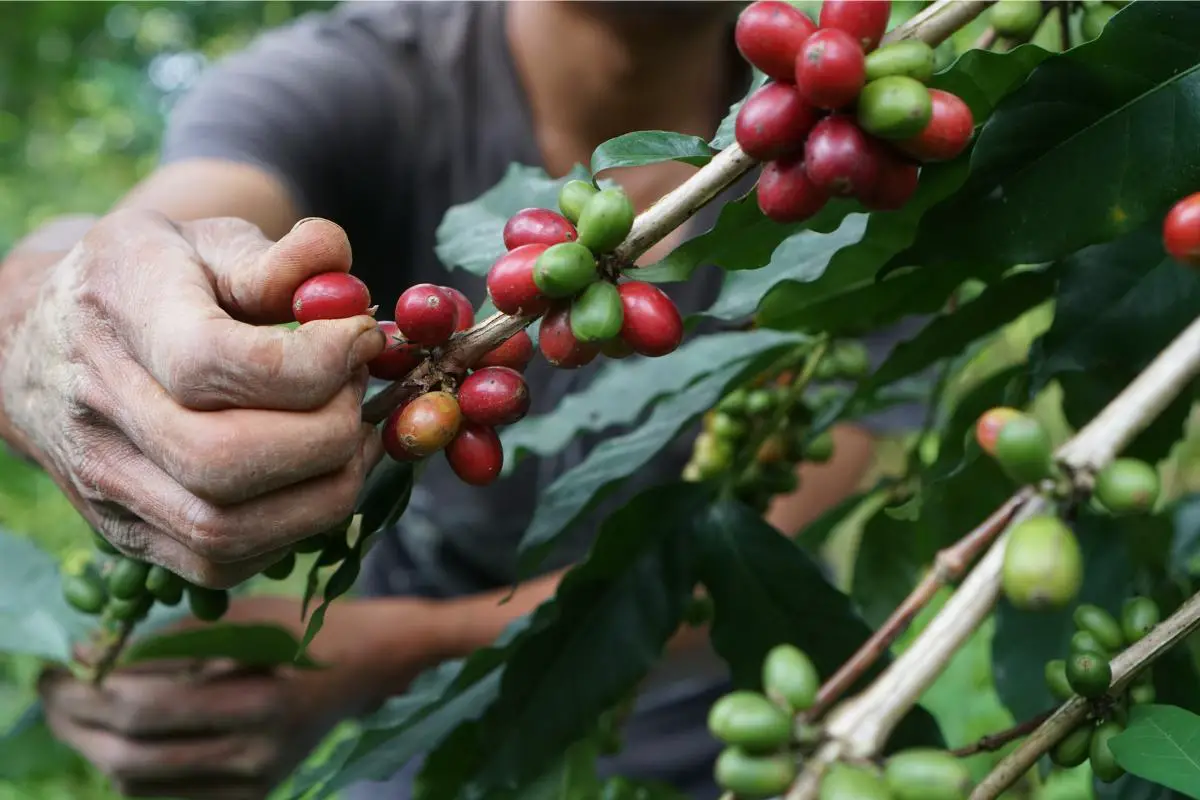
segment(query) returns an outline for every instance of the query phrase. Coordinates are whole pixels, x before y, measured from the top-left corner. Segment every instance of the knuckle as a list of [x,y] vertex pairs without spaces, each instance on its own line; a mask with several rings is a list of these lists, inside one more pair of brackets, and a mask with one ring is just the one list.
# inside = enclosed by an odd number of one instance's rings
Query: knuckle
[[215,572],[223,572],[219,565],[237,558],[239,554],[236,536],[228,514],[205,502],[198,499],[182,510],[181,516],[183,533],[187,536],[188,548],[203,561],[197,570],[206,581],[215,577]]

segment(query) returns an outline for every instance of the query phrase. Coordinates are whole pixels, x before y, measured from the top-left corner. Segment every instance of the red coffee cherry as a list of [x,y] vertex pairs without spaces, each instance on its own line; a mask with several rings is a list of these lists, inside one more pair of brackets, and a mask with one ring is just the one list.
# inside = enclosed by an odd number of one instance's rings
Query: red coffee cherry
[[539,348],[547,360],[555,367],[569,369],[581,367],[591,362],[597,355],[600,349],[597,343],[587,343],[577,340],[571,328],[569,319],[570,303],[563,303],[552,308],[541,320],[539,328]]
[[865,196],[872,191],[879,174],[879,149],[869,136],[862,131],[850,116],[835,115],[821,120],[814,128],[807,139],[804,158],[806,172],[816,186],[836,196]]
[[462,415],[458,402],[451,393],[443,391],[436,391],[420,395],[395,411],[384,425],[382,439],[385,451],[393,458],[400,461],[424,458],[442,449],[452,441],[457,434],[462,422]]
[[503,464],[503,448],[499,437],[493,428],[466,421],[455,438],[445,449],[446,458],[455,474],[465,483],[474,486],[484,486],[493,482],[500,474]]
[[1022,416],[1022,412],[1016,409],[1008,407],[995,407],[983,413],[977,421],[975,428],[975,437],[978,444],[985,453],[995,456],[996,441],[1001,429],[1009,422]]
[[939,89],[929,89],[932,106],[932,117],[920,134],[897,143],[897,147],[912,157],[924,162],[949,160],[955,158],[967,147],[974,129],[973,115],[968,105],[954,94]]
[[742,56],[751,64],[777,81],[790,82],[794,80],[795,60],[801,46],[807,38],[815,32],[816,26],[809,17],[789,3],[778,0],[758,0],[745,8],[740,14],[735,27],[735,43]]
[[794,86],[781,83],[768,83],[752,94],[741,107],[735,120],[735,138],[742,150],[755,159],[765,161],[802,150],[806,136],[818,119],[818,112],[802,98]]
[[819,17],[819,24],[822,29],[839,29],[851,35],[860,45],[864,53],[873,51],[879,44],[887,28],[891,10],[890,0],[823,0]]
[[642,356],[656,357],[666,355],[678,347],[683,337],[683,321],[678,309],[670,298],[654,285],[639,281],[627,281],[618,286],[624,314],[620,337]]
[[358,278],[347,273],[330,272],[313,276],[302,283],[294,293],[292,307],[295,320],[301,324],[316,320],[344,319],[369,313],[371,299],[368,287]]
[[549,246],[545,244],[528,244],[513,249],[497,260],[491,268],[487,277],[488,294],[498,310],[508,315],[532,315],[541,314],[549,308],[550,300],[542,295],[533,279],[534,265],[537,259]]
[[443,344],[454,332],[457,319],[457,309],[453,300],[438,286],[426,282],[412,286],[403,292],[396,303],[395,320],[401,332],[408,341],[424,346],[435,346]]
[[834,110],[853,104],[865,84],[865,57],[861,48],[854,38],[844,31],[833,28],[819,30],[804,43],[795,63],[795,80],[799,94],[815,107]]
[[530,406],[530,396],[526,382],[520,373],[507,367],[485,367],[474,372],[463,381],[458,392],[458,401],[464,418],[472,422],[493,427],[515,423],[526,415]]
[[877,147],[879,171],[876,182],[857,198],[869,210],[886,211],[897,210],[903,207],[916,191],[919,179],[919,169],[918,165],[894,152],[880,142],[875,142]]
[[1164,247],[1173,259],[1191,266],[1200,266],[1200,192],[1188,196],[1177,202],[1169,212],[1164,221],[1163,234]]
[[564,216],[551,210],[542,208],[525,208],[510,217],[503,230],[503,240],[506,249],[510,251],[523,245],[532,244],[542,244],[549,245],[577,240],[578,234],[573,224]]
[[368,364],[368,371],[371,376],[382,380],[395,381],[402,379],[424,359],[424,351],[420,346],[404,341],[396,323],[391,321],[381,321],[377,324],[387,338],[387,345],[383,352]]
[[802,156],[798,155],[769,162],[763,167],[757,186],[757,203],[764,215],[777,222],[786,223],[801,222],[813,216],[823,208],[829,199],[829,193],[815,185],[807,174]]
[[522,330],[494,349],[487,353],[474,365],[476,369],[494,366],[510,368],[522,373],[531,361],[534,354],[532,339],[526,331]]
[[451,300],[455,308],[455,331],[463,331],[473,327],[475,319],[475,310],[469,298],[462,292],[455,288],[447,286],[438,286]]

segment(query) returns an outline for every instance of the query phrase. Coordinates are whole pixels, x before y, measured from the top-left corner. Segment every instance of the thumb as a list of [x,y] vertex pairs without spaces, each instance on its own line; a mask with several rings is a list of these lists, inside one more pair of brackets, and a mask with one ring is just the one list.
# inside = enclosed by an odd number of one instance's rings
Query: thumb
[[295,291],[308,277],[327,272],[350,272],[352,259],[350,243],[343,229],[335,223],[318,217],[301,220],[291,231],[276,242],[269,241],[254,224],[238,218],[220,218],[182,223],[182,231],[211,272],[218,302],[226,312],[239,321],[255,324],[278,324],[292,321],[292,302]]

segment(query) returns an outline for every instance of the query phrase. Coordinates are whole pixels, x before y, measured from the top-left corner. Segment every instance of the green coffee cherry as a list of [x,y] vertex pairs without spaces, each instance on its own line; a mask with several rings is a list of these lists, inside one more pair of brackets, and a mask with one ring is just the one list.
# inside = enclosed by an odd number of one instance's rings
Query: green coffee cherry
[[1118,9],[1106,3],[1100,3],[1084,9],[1081,25],[1081,31],[1085,39],[1092,40],[1100,36],[1110,19],[1117,13]]
[[608,253],[622,243],[631,230],[634,218],[634,207],[625,192],[618,188],[609,188],[598,192],[588,200],[580,213],[577,225],[579,236],[578,242],[596,254]]
[[564,298],[573,296],[597,280],[598,275],[594,258],[590,250],[578,242],[562,242],[551,246],[541,253],[535,262],[533,276],[534,282],[543,295],[552,298]]
[[1022,521],[1011,529],[1005,551],[1002,576],[1002,586],[1008,600],[1017,608],[1032,611],[1062,607],[1075,598],[1082,584],[1083,572],[1082,556],[1078,542],[1071,530],[1057,517],[1045,515],[1032,517]]
[[263,575],[269,579],[276,580],[285,580],[292,574],[297,562],[296,556],[294,552],[289,552],[286,556],[263,570]]
[[1053,763],[1060,767],[1069,769],[1080,765],[1088,759],[1090,745],[1094,730],[1088,721],[1065,736],[1051,751],[1050,756]]
[[1066,675],[1066,662],[1060,658],[1046,663],[1044,670],[1045,682],[1053,698],[1058,701],[1062,702],[1071,698],[1074,694]]
[[929,748],[916,748],[896,753],[888,759],[885,768],[885,780],[894,800],[966,800],[971,790],[973,782],[969,771],[965,763],[946,751]]
[[93,531],[93,546],[99,551],[109,555],[121,555],[120,551],[114,546],[98,532]]
[[1132,686],[1129,690],[1129,697],[1130,703],[1137,705],[1145,705],[1154,703],[1157,700],[1156,687],[1151,683]]
[[737,747],[726,748],[718,757],[714,771],[716,783],[725,790],[733,793],[739,798],[770,798],[783,793],[796,778],[797,770],[794,758],[786,753],[765,756],[751,754]]
[[1152,511],[1158,499],[1161,487],[1157,470],[1146,462],[1135,459],[1116,459],[1096,475],[1093,495],[1102,506],[1114,515],[1146,514]]
[[64,575],[62,581],[62,588],[64,599],[75,609],[86,614],[98,614],[104,609],[108,599],[108,594],[104,581],[95,573],[89,570],[76,575]]
[[803,459],[811,463],[826,463],[832,458],[835,448],[834,441],[831,432],[825,431],[813,439],[804,450]]
[[909,39],[882,46],[868,54],[865,61],[866,78],[868,82],[884,77],[893,76],[905,76],[924,83],[932,77],[935,67],[935,54],[932,47],[920,40]]
[[[847,341],[839,344],[833,352],[830,359],[837,368],[837,374],[843,377],[854,379],[863,377],[870,372],[870,359],[867,349],[862,343],[855,341]],[[906,40],[895,44],[924,44],[915,40]]]
[[167,569],[158,565],[153,565],[147,575],[145,585],[148,592],[159,602],[168,606],[173,606],[181,602],[186,582],[179,576]]
[[1097,779],[1105,783],[1111,783],[1121,777],[1126,772],[1118,763],[1109,746],[1109,741],[1123,730],[1121,725],[1112,721],[1107,721],[1097,727],[1091,739],[1089,753],[1092,771]]
[[150,568],[149,564],[133,559],[122,557],[115,562],[107,577],[109,593],[114,598],[122,600],[131,600],[137,598],[143,593]]
[[111,619],[122,622],[135,622],[144,618],[153,606],[154,600],[149,594],[143,594],[133,599],[123,599],[111,598],[105,609],[105,614]]
[[590,182],[581,180],[570,180],[561,187],[558,198],[558,205],[563,215],[573,223],[578,223],[582,211],[587,202],[600,190]]
[[718,412],[713,418],[710,429],[712,434],[717,437],[731,442],[739,440],[746,435],[748,429],[745,422],[727,413]]
[[711,434],[703,433],[696,437],[693,447],[693,461],[702,479],[714,477],[728,470],[732,464],[734,456],[734,450],[728,441],[717,438]]
[[857,102],[857,119],[860,127],[867,132],[884,139],[898,140],[909,138],[918,134],[925,128],[932,116],[932,103],[929,91],[919,80],[901,75],[893,75],[873,80],[862,89]]
[[1134,597],[1128,599],[1123,606],[1121,624],[1124,639],[1131,644],[1140,640],[1161,621],[1161,613],[1157,604],[1152,599],[1145,597]]
[[1112,653],[1089,631],[1077,631],[1072,636],[1070,641],[1069,650],[1072,654],[1081,653],[1091,653],[1103,656],[1107,658]]
[[585,342],[597,342],[614,338],[620,333],[623,322],[623,306],[617,286],[607,281],[596,281],[588,286],[572,303],[569,314],[569,320],[572,332],[577,340]]
[[189,585],[186,590],[190,610],[193,615],[202,621],[211,622],[217,621],[227,612],[229,605],[229,596],[228,591],[215,589],[193,585]]
[[747,408],[748,392],[744,389],[736,389],[720,400],[716,406],[716,410],[733,417],[742,417],[746,412]]
[[708,726],[713,735],[726,744],[755,752],[775,750],[787,744],[791,735],[791,719],[784,711],[772,703],[764,696],[754,692],[739,690],[726,695],[713,704],[708,717]]
[[1037,483],[1053,474],[1053,447],[1049,435],[1039,421],[1032,417],[1021,415],[1005,423],[996,435],[995,456],[1002,469],[1012,478],[1021,483]]
[[891,800],[891,792],[883,777],[873,770],[863,767],[839,762],[830,766],[822,780],[819,791],[819,800]]
[[793,713],[806,710],[813,705],[820,685],[820,679],[817,669],[809,657],[797,647],[789,644],[781,644],[771,649],[764,660],[762,678],[764,688],[769,697],[781,699],[788,705]]
[[993,27],[1000,35],[1023,39],[1027,39],[1037,30],[1042,17],[1041,3],[1026,0],[997,0],[990,10],[990,20]]
[[752,391],[747,395],[746,404],[746,415],[753,417],[759,417],[768,414],[775,408],[776,402],[776,396],[771,392],[764,389],[757,389]]
[[1079,631],[1086,631],[1092,634],[1100,645],[1108,652],[1116,652],[1124,647],[1125,641],[1120,624],[1114,616],[1104,609],[1098,606],[1090,604],[1084,604],[1077,607],[1073,613],[1073,620]]
[[1089,652],[1073,653],[1066,661],[1066,675],[1069,683],[1074,692],[1084,697],[1093,699],[1106,695],[1112,680],[1112,672],[1109,660],[1103,655]]

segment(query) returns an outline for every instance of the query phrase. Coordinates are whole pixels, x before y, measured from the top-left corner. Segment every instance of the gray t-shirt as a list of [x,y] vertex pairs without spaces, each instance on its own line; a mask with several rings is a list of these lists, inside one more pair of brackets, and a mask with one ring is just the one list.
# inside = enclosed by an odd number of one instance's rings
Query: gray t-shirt
[[[470,201],[497,183],[512,162],[541,166],[528,106],[504,35],[503,2],[374,2],[343,4],[328,14],[312,15],[269,33],[209,71],[173,111],[162,151],[164,163],[203,156],[254,164],[273,173],[289,187],[303,215],[327,217],[345,227],[354,250],[354,272],[367,281],[377,302],[386,310],[405,287],[420,282],[453,285],[477,302],[485,296],[485,279],[459,270],[447,271],[434,256],[435,230],[448,207]],[[431,458],[400,525],[371,550],[362,589],[370,594],[448,597],[510,585],[515,577],[516,546],[532,515],[538,495],[557,477],[579,463],[597,442],[620,431],[576,438],[565,451],[545,458],[526,458],[509,477],[483,489],[460,483],[442,458]],[[718,687],[709,682],[683,688],[634,717],[623,770],[671,780],[697,797],[717,796],[709,776],[716,745],[704,732],[704,713]],[[690,453],[691,436],[683,436],[572,530],[569,541],[543,565],[547,570],[571,563],[585,553],[599,520],[637,492],[653,484],[677,479]],[[531,414],[545,413],[592,379],[604,360],[578,370],[557,370],[538,357],[526,372],[533,400]],[[686,283],[664,287],[685,313],[701,310],[717,298],[723,273],[706,267]],[[730,43],[731,67],[738,70],[729,100],[742,96],[747,76]],[[710,228],[719,202],[703,211],[688,231],[693,234]],[[405,777],[367,798],[406,797]],[[874,343],[876,362],[893,341],[890,335]],[[732,198],[751,188],[753,175],[727,193]],[[654,757],[633,743],[639,729]]]

